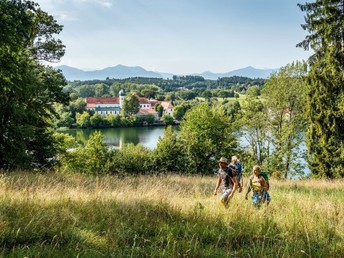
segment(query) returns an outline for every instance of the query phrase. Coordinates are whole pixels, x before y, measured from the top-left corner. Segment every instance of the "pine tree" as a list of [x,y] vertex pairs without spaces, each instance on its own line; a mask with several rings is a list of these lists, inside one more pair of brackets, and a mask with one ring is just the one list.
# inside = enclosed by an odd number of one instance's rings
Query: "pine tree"
[[305,20],[306,24],[302,25],[303,29],[308,31],[309,35],[300,43],[296,46],[302,47],[306,50],[311,49],[315,52],[309,59],[309,64],[310,70],[308,76],[307,105],[307,113],[309,120],[309,128],[307,134],[307,144],[309,151],[309,164],[313,175],[320,177],[334,178],[344,176],[344,113],[343,109],[344,97],[344,0],[316,0],[314,3],[298,4],[302,11],[306,12]]

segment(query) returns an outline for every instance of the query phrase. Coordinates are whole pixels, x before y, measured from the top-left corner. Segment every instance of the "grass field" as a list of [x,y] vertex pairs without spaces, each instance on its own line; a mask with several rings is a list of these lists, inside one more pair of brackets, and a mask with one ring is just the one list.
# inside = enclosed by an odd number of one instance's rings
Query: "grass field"
[[37,174],[19,172],[10,174],[2,174],[0,178],[0,236],[2,257],[344,257],[344,181],[271,181],[271,191],[272,201],[269,207],[258,209],[252,207],[250,201],[244,201],[244,193],[237,193],[231,201],[228,209],[224,208],[219,201],[219,196],[212,196],[216,178],[212,177],[168,175],[160,176],[144,176],[120,178],[111,176],[91,177],[80,175],[48,174]]

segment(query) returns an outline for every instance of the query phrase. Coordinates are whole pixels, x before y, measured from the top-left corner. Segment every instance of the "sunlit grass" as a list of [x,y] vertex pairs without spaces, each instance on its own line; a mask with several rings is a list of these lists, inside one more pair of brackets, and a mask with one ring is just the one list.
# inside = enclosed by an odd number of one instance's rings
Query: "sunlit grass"
[[305,181],[271,181],[272,205],[256,210],[249,201],[243,200],[246,189],[241,193],[236,193],[227,210],[219,201],[219,196],[211,195],[215,186],[216,178],[212,177],[170,175],[150,176],[139,176],[120,178],[112,176],[90,177],[81,175],[17,173],[3,174],[0,178],[0,233],[2,256],[16,257],[184,257],[340,257],[344,255],[343,239],[344,235],[344,181],[309,180]]

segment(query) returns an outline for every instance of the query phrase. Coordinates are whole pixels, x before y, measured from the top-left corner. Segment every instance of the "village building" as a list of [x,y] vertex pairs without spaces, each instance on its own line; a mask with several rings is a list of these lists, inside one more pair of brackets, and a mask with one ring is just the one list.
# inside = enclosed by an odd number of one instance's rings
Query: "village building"
[[[102,115],[106,115],[111,114],[116,115],[121,113],[122,108],[124,101],[125,94],[123,90],[121,90],[118,97],[90,97],[86,98],[86,110],[92,110]],[[155,99],[150,99],[143,97],[138,98],[140,106],[139,112],[135,116],[153,115],[157,121],[159,119],[158,114],[154,109],[156,104],[160,104],[163,108],[163,114],[170,115],[172,116],[173,110],[174,108],[171,101],[159,101]]]

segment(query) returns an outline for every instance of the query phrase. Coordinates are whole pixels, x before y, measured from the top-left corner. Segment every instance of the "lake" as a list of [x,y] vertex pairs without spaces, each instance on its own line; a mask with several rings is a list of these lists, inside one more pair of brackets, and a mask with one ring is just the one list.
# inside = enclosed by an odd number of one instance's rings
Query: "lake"
[[[165,128],[167,128],[163,126],[158,126],[154,127],[140,127],[118,128],[113,128],[97,129],[101,131],[105,138],[105,143],[116,148],[120,148],[123,144],[127,144],[131,143],[136,144],[140,143],[144,146],[150,149],[154,149],[157,145],[159,137],[163,137]],[[91,134],[97,130],[93,129],[69,129],[61,131],[71,135],[80,143],[86,144]]]

